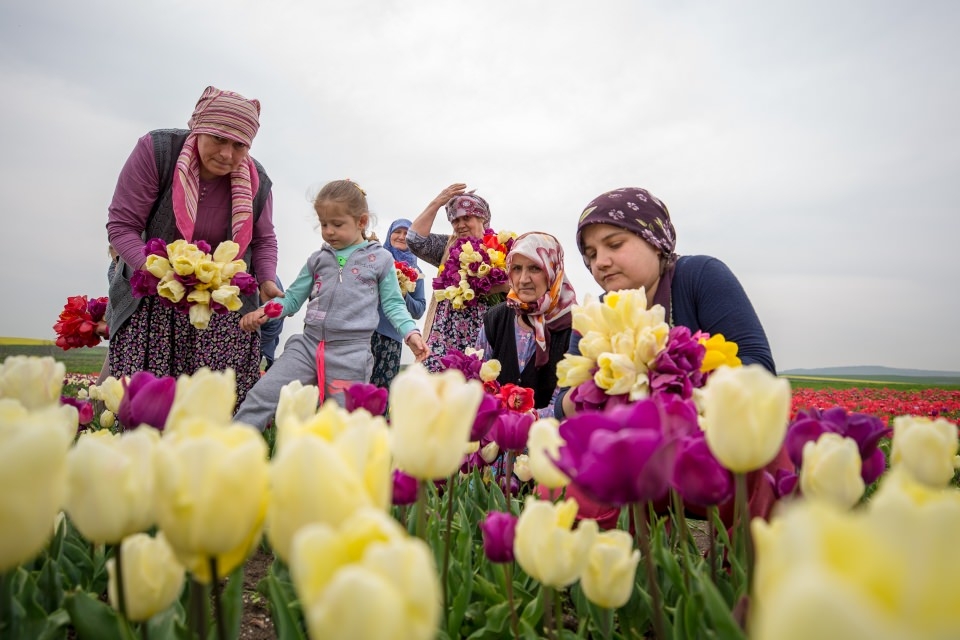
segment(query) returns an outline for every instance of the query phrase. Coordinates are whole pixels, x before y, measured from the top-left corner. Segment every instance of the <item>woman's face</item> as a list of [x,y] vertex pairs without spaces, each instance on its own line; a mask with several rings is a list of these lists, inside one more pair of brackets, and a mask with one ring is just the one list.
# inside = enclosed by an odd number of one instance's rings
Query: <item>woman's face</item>
[[458,238],[469,237],[473,237],[482,238],[485,229],[482,218],[474,216],[462,216],[452,221],[452,225],[454,233]]
[[549,285],[546,272],[536,262],[525,256],[517,254],[511,258],[511,263],[509,275],[511,287],[521,301],[527,303],[533,303],[546,293]]
[[205,180],[209,180],[232,173],[248,155],[249,147],[245,144],[221,137],[208,134],[198,134],[197,150],[200,161],[200,177]]
[[407,234],[407,228],[401,227],[394,230],[390,235],[390,244],[394,247],[402,251],[408,250],[408,246],[406,238]]
[[582,235],[586,263],[597,283],[607,292],[625,289],[645,288],[649,307],[653,298],[660,276],[660,255],[657,250],[637,235],[622,228],[606,224],[593,224],[584,228]]

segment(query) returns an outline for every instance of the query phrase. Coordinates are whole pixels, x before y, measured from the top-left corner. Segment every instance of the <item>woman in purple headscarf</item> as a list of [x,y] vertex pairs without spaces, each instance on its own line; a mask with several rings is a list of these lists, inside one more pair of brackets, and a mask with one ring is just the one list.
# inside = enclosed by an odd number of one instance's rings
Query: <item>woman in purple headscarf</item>
[[[452,244],[458,239],[467,237],[482,238],[490,223],[490,207],[486,200],[472,191],[467,192],[465,183],[456,183],[443,190],[412,223],[407,234],[407,242],[410,249],[417,257],[432,265],[439,267],[447,260]],[[479,296],[474,304],[456,310],[448,299],[438,302],[431,295],[424,326],[424,335],[431,353],[424,363],[428,370],[435,372],[444,369],[441,359],[448,351],[455,349],[462,352],[472,346],[483,324],[484,315],[493,304]],[[431,229],[441,206],[445,209],[448,220],[453,228],[453,235],[432,233]],[[491,288],[490,294],[501,294],[498,303],[509,290],[509,284],[504,284]]]
[[[160,375],[192,374],[203,366],[215,370],[235,370],[239,403],[259,377],[260,349],[258,333],[241,331],[239,320],[244,313],[256,309],[261,301],[284,295],[276,285],[277,244],[272,219],[271,181],[261,165],[248,154],[259,127],[260,102],[208,86],[198,101],[186,129],[157,129],[141,137],[122,170],[108,212],[108,240],[121,257],[110,284],[110,304],[106,315],[111,337],[109,356],[111,374],[121,376],[144,370]],[[244,297],[242,310],[213,315],[206,330],[193,328],[189,316],[161,303],[156,296],[134,297],[129,278],[146,264],[145,241],[158,238],[168,243],[181,238],[193,243],[204,241],[214,250],[223,240],[235,241],[250,273],[259,281],[259,292]]]

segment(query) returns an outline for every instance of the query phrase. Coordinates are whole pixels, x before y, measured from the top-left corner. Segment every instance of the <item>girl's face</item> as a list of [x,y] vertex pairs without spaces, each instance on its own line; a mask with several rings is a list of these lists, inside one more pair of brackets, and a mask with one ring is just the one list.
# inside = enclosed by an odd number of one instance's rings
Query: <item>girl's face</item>
[[352,216],[344,205],[336,202],[327,201],[319,204],[317,210],[322,237],[334,249],[339,250],[357,244],[363,240],[363,232],[368,222],[367,214],[361,215],[359,219]]
[[482,238],[484,231],[484,224],[481,218],[474,216],[464,216],[454,219],[451,224],[455,235],[459,238],[470,237]]
[[200,177],[205,180],[209,180],[232,173],[248,155],[249,147],[245,144],[221,137],[208,134],[199,134],[197,140],[197,151],[200,161]]
[[645,288],[649,307],[660,279],[660,253],[653,247],[637,235],[622,228],[606,224],[592,224],[584,228],[582,235],[584,250],[583,254],[588,267],[597,283],[607,292],[625,289]]
[[517,254],[511,258],[511,265],[509,275],[511,287],[521,301],[527,303],[534,303],[547,292],[548,285],[546,272],[536,262],[525,256]]
[[408,250],[408,246],[406,238],[408,229],[401,227],[394,230],[390,235],[390,244],[399,250],[404,251]]

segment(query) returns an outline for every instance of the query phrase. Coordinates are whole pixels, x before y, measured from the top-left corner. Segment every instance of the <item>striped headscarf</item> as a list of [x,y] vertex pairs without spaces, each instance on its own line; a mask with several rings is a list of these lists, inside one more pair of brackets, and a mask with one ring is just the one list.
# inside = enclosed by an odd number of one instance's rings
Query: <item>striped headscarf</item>
[[[177,228],[188,242],[192,242],[199,198],[200,160],[197,148],[199,134],[206,134],[226,138],[250,146],[259,128],[260,101],[250,100],[236,93],[221,90],[209,85],[203,92],[188,123],[188,127],[191,131],[186,140],[177,161],[173,185],[173,206]],[[259,187],[259,177],[252,159],[248,156],[230,175],[232,216],[231,221],[232,238],[240,247],[238,256],[242,257],[252,238],[253,230],[253,198]]]
[[456,219],[466,216],[474,216],[480,218],[483,222],[485,228],[489,226],[491,214],[489,205],[485,199],[471,191],[470,192],[454,197],[446,203],[445,208],[448,221],[452,223]]
[[528,232],[516,238],[506,259],[507,273],[511,270],[513,259],[519,254],[531,260],[541,268],[546,276],[548,284],[547,290],[539,299],[532,303],[523,303],[512,289],[507,296],[507,305],[526,318],[527,322],[533,327],[537,346],[535,365],[540,366],[546,364],[549,358],[549,334],[546,329],[554,330],[563,329],[571,325],[571,308],[576,302],[575,292],[564,271],[564,253],[560,242],[552,235],[540,232]]

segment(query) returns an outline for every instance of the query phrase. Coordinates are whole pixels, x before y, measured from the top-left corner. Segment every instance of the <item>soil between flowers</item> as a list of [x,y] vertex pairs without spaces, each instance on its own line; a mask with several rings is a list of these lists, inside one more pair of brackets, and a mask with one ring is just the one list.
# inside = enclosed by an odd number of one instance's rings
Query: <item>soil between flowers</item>
[[267,576],[269,569],[273,562],[273,555],[259,546],[257,550],[247,561],[244,567],[243,602],[243,609],[239,639],[244,640],[276,640],[277,636],[270,613],[269,603],[266,596],[257,591],[257,586],[260,581]]

